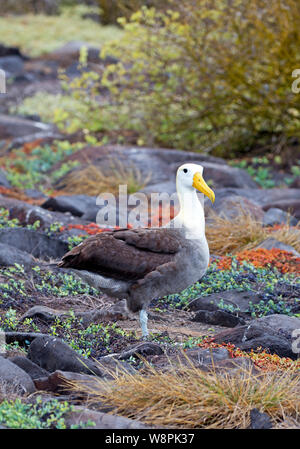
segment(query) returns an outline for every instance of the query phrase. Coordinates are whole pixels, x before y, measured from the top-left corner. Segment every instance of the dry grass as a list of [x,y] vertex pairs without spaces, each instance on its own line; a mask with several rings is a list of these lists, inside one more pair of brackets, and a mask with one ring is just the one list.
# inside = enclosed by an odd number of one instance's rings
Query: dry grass
[[274,423],[282,421],[287,416],[299,420],[300,402],[300,376],[291,371],[254,375],[251,368],[236,371],[234,375],[224,371],[220,374],[213,370],[209,372],[204,372],[196,368],[190,363],[188,367],[180,364],[175,370],[175,365],[171,365],[168,371],[161,372],[148,365],[150,374],[146,375],[140,374],[132,375],[126,373],[115,377],[114,381],[105,381],[98,378],[97,383],[90,384],[75,382],[71,383],[71,389],[85,393],[94,405],[98,402],[114,407],[112,413],[140,420],[147,424],[172,428],[248,428],[250,421],[250,410],[256,408],[269,414]]
[[150,174],[148,177],[144,178],[141,172],[135,166],[125,166],[122,162],[115,160],[110,162],[111,163],[109,176],[103,173],[100,168],[90,163],[82,170],[72,172],[63,179],[64,190],[73,193],[78,193],[90,195],[98,195],[104,192],[109,192],[115,194],[119,194],[119,185],[127,185],[127,193],[130,194],[134,193],[142,189],[150,180]]
[[271,232],[268,228],[263,227],[261,223],[253,218],[250,214],[246,214],[241,212],[233,221],[216,215],[212,217],[214,221],[212,225],[206,227],[206,234],[211,252],[217,255],[223,255],[227,253],[234,254],[243,250],[248,250],[254,248],[267,238],[271,237],[279,241],[292,246],[300,253],[300,228],[292,228],[287,224],[278,229]]

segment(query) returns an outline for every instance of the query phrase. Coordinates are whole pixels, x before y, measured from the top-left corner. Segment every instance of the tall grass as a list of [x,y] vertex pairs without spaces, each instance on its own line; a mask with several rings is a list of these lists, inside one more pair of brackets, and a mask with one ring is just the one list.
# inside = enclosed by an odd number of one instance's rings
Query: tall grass
[[191,363],[187,366],[182,364],[177,367],[170,365],[170,369],[162,372],[149,365],[147,367],[150,373],[146,376],[140,373],[133,375],[126,373],[120,376],[115,376],[114,381],[105,381],[99,378],[95,384],[89,384],[74,382],[70,384],[72,390],[80,391],[88,395],[90,401],[95,405],[99,402],[113,407],[112,413],[140,420],[147,424],[172,428],[247,428],[250,423],[250,412],[253,408],[257,408],[270,416],[274,423],[279,422],[288,416],[298,420],[300,408],[300,391],[299,374],[290,371],[266,373],[254,375],[251,368],[236,370],[234,374],[229,371],[218,372],[213,369],[207,373],[195,368]]
[[235,254],[243,250],[248,250],[254,248],[267,238],[271,237],[286,244],[290,245],[300,252],[300,227],[295,227],[291,228],[288,223],[273,231],[269,228],[263,227],[262,223],[253,218],[250,214],[247,214],[242,212],[233,221],[214,214],[212,224],[206,227],[206,234],[211,252],[217,255],[223,255],[227,253]]

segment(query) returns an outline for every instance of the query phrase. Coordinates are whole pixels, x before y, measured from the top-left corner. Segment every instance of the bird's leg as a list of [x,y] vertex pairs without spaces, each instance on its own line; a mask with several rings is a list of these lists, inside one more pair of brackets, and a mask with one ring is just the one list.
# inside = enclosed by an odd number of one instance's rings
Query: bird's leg
[[148,329],[147,325],[148,319],[147,311],[143,309],[141,310],[140,311],[140,322],[142,331],[142,335],[143,339],[147,339],[147,338],[149,335]]

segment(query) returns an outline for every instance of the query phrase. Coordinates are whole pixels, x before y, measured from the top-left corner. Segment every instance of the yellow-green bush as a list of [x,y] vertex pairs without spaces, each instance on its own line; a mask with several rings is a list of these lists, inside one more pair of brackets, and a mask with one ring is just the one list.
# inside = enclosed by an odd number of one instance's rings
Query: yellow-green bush
[[132,14],[137,11],[143,6],[151,7],[155,7],[158,9],[166,8],[170,0],[96,0],[99,6],[101,11],[101,22],[104,24],[112,24],[117,23],[119,17],[124,17],[129,19]]
[[292,71],[300,67],[300,2],[296,0],[213,0],[183,0],[176,4],[176,11],[157,12],[153,9],[144,8],[132,15],[131,20],[122,19],[125,35],[121,41],[109,43],[102,53],[116,56],[121,62],[107,67],[102,83],[110,90],[114,103],[127,108],[129,121],[139,133],[144,143],[198,150],[213,150],[216,154],[228,155],[236,150],[245,150],[258,143],[272,142],[300,135],[300,94],[292,93]]

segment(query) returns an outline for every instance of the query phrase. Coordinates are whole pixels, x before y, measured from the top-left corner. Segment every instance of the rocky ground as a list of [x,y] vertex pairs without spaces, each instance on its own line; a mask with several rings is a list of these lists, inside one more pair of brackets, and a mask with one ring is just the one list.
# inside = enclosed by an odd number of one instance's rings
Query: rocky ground
[[[1,157],[0,194],[0,324],[3,334],[0,362],[0,426],[10,427],[9,420],[4,420],[5,399],[13,398],[25,413],[30,410],[41,414],[38,423],[32,420],[26,426],[71,426],[106,428],[140,428],[152,425],[139,420],[108,413],[113,409],[100,403],[87,405],[85,394],[68,391],[68,381],[82,381],[87,383],[96,378],[113,380],[112,371],[147,374],[146,361],[159,371],[164,371],[184,353],[195,367],[206,372],[214,365],[221,372],[246,367],[256,373],[299,368],[299,343],[297,339],[300,327],[299,241],[300,189],[296,169],[275,163],[265,176],[240,163],[233,165],[222,159],[197,153],[112,143],[99,146],[82,144],[82,135],[62,135],[53,125],[42,123],[38,117],[23,117],[9,114],[12,107],[37,91],[59,93],[58,69],[62,67],[72,75],[77,73],[78,48],[79,44],[75,42],[44,58],[30,59],[21,54],[19,49],[0,46],[0,65],[8,74],[8,93],[0,96],[0,151]],[[92,279],[82,280],[74,271],[58,269],[55,263],[65,252],[88,236],[102,231],[95,223],[99,208],[96,204],[97,181],[113,191],[117,185],[130,178],[133,191],[174,193],[176,168],[183,162],[198,162],[204,166],[204,175],[214,189],[217,200],[213,206],[205,202],[208,238],[211,248],[212,261],[206,276],[195,285],[177,295],[153,300],[149,310],[150,341],[142,342],[137,317],[128,313],[124,303],[115,301],[99,292]],[[242,214],[249,214],[249,220],[260,224],[261,237],[249,250],[247,241],[235,249],[233,257],[218,249],[210,235],[219,218],[234,225]],[[247,425],[253,428],[283,425],[254,409]],[[100,61],[97,49],[89,48],[89,63],[97,70],[110,61]],[[55,409],[57,420],[49,423],[45,416]],[[272,188],[262,188],[266,179],[273,182]],[[114,179],[116,169],[122,176]],[[300,426],[292,416],[293,426]]]

